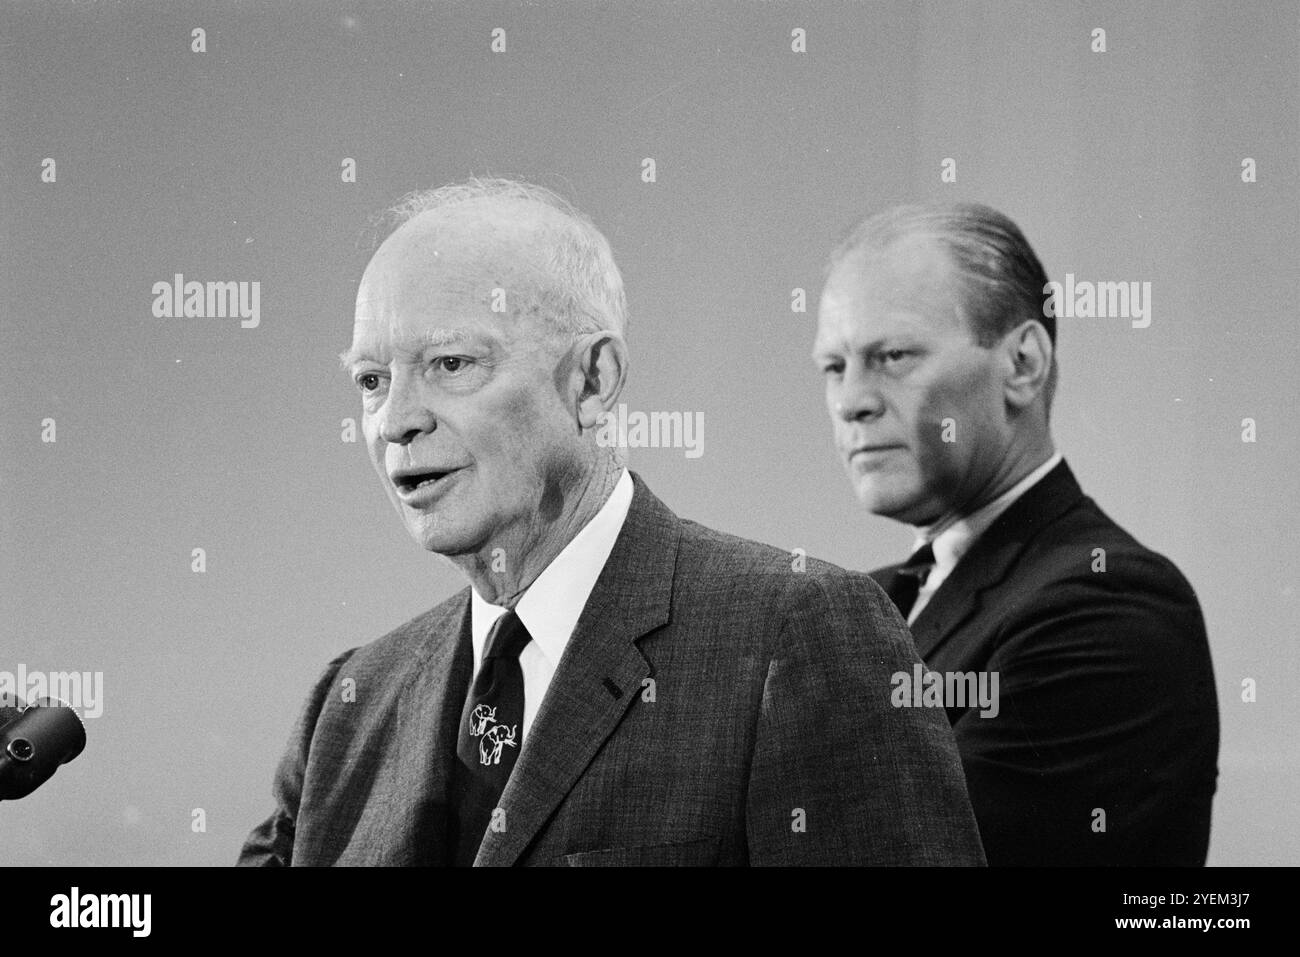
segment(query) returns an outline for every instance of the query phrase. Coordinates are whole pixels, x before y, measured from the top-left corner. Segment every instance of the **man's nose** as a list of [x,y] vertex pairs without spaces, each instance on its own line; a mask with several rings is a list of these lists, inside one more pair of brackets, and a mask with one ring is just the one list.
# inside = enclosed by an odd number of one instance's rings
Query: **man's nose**
[[401,445],[408,444],[420,435],[434,431],[437,426],[437,418],[422,393],[419,382],[397,374],[392,381],[389,394],[386,398],[378,417],[378,434],[385,442]]
[[871,376],[862,371],[846,371],[842,379],[833,392],[831,400],[833,416],[847,423],[879,416],[884,407],[883,399]]

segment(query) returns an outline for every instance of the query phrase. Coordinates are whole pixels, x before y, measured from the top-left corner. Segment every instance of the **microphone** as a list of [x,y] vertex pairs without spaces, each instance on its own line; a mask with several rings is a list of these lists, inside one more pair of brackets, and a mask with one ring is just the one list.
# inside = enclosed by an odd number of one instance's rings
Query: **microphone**
[[0,705],[0,801],[19,799],[29,794],[51,777],[60,765],[68,763],[81,753],[86,743],[86,734],[80,717],[73,708],[58,699],[42,698],[31,703],[20,710]]

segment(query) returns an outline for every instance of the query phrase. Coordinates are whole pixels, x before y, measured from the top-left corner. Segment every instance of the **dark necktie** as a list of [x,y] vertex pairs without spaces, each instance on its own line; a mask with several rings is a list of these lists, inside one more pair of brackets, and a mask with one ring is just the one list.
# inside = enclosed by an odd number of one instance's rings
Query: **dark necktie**
[[466,867],[472,864],[517,758],[520,746],[524,705],[524,680],[518,656],[532,638],[514,611],[508,611],[497,619],[488,635],[482,663],[464,706],[458,738],[456,769],[455,862]]
[[915,603],[919,592],[935,563],[935,557],[931,544],[926,544],[914,552],[903,565],[897,569],[892,583],[888,590],[889,596],[898,608],[902,616],[906,621]]

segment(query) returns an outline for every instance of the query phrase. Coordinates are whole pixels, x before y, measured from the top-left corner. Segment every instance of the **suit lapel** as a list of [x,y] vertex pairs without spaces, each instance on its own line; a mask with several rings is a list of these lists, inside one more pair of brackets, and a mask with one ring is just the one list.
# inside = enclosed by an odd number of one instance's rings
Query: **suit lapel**
[[447,676],[440,689],[441,700],[438,706],[438,724],[433,741],[452,743],[450,748],[430,748],[438,757],[434,780],[424,798],[438,813],[420,815],[421,819],[434,822],[434,833],[419,835],[416,841],[418,846],[436,849],[436,858],[429,863],[433,866],[451,865],[446,837],[448,822],[447,813],[454,813],[454,767],[461,715],[473,674],[473,648],[470,611],[469,590],[465,590],[456,597],[456,605],[449,611],[445,627],[447,632],[456,635],[456,641],[444,643],[427,665],[428,674]]
[[1029,541],[1044,527],[1082,498],[1082,491],[1066,463],[1062,461],[1010,507],[979,537],[922,609],[910,627],[918,653],[925,660],[984,606],[986,592],[1002,582]]
[[[472,673],[473,652],[469,621],[469,589],[462,590],[425,624],[427,638],[419,656],[405,662],[408,675],[390,684],[392,699],[377,718],[365,747],[367,755],[389,755],[381,764],[387,776],[383,782],[366,781],[365,790],[382,789],[392,793],[393,819],[380,822],[386,833],[375,837],[375,845],[387,845],[398,825],[410,828],[400,843],[408,856],[367,863],[440,866],[449,864],[447,842],[448,813],[453,807],[453,773],[460,714]],[[351,796],[350,788],[338,787],[336,792]],[[396,717],[388,721],[381,716],[391,712]]]
[[624,715],[651,669],[635,642],[669,620],[680,521],[633,473],[634,491],[627,518],[570,639],[501,798],[505,827],[501,830],[488,829],[475,861],[476,866],[513,865],[522,855]]

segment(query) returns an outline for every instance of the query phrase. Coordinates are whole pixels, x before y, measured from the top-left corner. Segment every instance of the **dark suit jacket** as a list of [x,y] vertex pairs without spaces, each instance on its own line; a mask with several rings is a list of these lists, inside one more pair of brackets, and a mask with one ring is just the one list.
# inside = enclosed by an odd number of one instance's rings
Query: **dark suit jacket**
[[[1206,859],[1218,747],[1217,701],[1204,622],[1193,590],[1171,562],[1139,544],[1085,496],[1064,461],[1007,510],[975,541],[911,626],[916,646],[929,668],[941,672],[999,672],[1000,714],[981,718],[978,707],[949,709],[990,865],[1065,864],[1201,865]],[[896,565],[871,573],[888,589],[894,586]],[[1104,832],[1096,829],[1097,809],[1104,811]]]
[[[872,579],[811,559],[802,571],[790,554],[679,520],[636,476],[628,518],[569,642],[501,799],[505,828],[487,830],[475,864],[983,864],[983,857],[951,730],[942,711],[892,708],[890,676],[919,662],[900,616]],[[246,840],[241,865],[445,864],[449,785],[461,710],[472,670],[468,589],[377,641],[332,660],[311,694],[274,779],[275,812]]]

